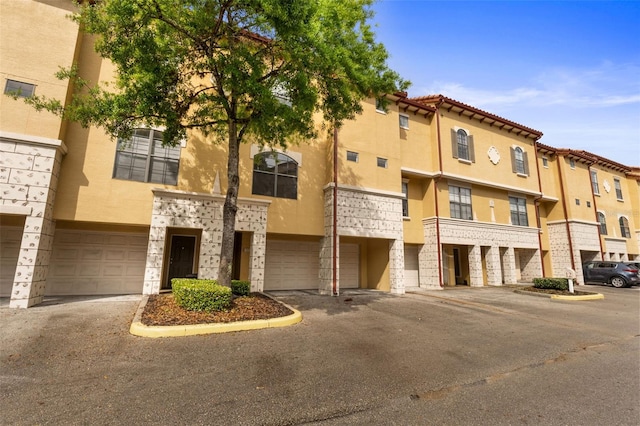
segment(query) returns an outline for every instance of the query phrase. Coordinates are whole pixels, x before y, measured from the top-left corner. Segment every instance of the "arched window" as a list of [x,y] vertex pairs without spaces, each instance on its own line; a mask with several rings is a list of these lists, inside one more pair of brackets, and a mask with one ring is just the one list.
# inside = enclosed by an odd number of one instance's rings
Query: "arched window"
[[458,158],[462,159],[469,160],[469,150],[468,135],[464,130],[460,129],[457,132],[457,150]]
[[525,170],[524,155],[523,151],[520,147],[516,147],[515,150],[515,162],[516,172],[520,174],[525,174]]
[[627,218],[623,217],[620,217],[619,222],[620,226],[621,236],[625,238],[630,238],[631,236],[628,222]]
[[600,230],[600,234],[603,235],[607,235],[607,231],[606,218],[604,214],[605,213],[599,212],[597,214]]
[[276,152],[263,152],[254,156],[253,179],[252,192],[253,194],[270,196],[282,198],[297,199],[297,176],[298,166],[297,162],[290,157],[284,154]]

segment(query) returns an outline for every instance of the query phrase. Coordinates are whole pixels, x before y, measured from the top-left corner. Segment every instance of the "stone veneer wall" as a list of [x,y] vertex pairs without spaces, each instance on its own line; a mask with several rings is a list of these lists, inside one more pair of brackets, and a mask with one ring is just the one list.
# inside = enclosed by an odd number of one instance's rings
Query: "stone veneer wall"
[[627,251],[627,245],[625,239],[617,238],[612,238],[604,237],[605,245],[604,249],[606,260],[621,261],[625,261],[630,260]]
[[[221,250],[224,196],[180,191],[171,191],[155,189],[154,194],[153,209],[146,263],[143,294],[156,294],[160,292],[165,244],[166,231],[169,227],[202,229],[200,247],[198,277],[202,278],[215,279],[217,276]],[[236,220],[236,230],[252,232],[250,254],[249,277],[252,291],[263,291],[266,244],[266,233],[267,211],[270,201],[251,199],[239,199]]]
[[582,260],[581,251],[594,252],[600,253],[600,243],[598,231],[598,224],[595,222],[585,222],[569,221],[569,231],[571,238],[572,253],[570,253],[569,236],[567,233],[567,222],[563,221],[556,222],[548,222],[547,227],[549,231],[549,236],[552,265],[553,270],[551,274],[555,277],[566,277],[568,269],[572,267],[571,258],[575,267],[577,284],[584,284],[584,277],[582,271]]
[[55,224],[53,220],[53,208],[62,158],[67,149],[63,141],[4,132],[0,132],[0,214],[25,216],[25,221],[13,285],[11,291],[10,308],[26,308],[42,302],[45,294],[46,280],[51,254]]
[[[339,185],[337,201],[337,236],[349,236],[385,239],[389,240],[390,293],[404,294],[404,253],[402,211],[402,194]],[[332,270],[333,232],[333,183],[324,188],[324,221],[325,237],[321,240],[320,261],[320,292],[324,294],[331,294],[333,277]]]
[[[542,276],[542,268],[537,228],[521,227],[493,223],[470,221],[447,218],[440,218],[440,243],[444,244],[469,246],[469,260],[470,286],[483,286],[482,249],[486,247],[485,258],[487,273],[487,285],[501,285],[503,281],[507,283],[515,283],[516,279],[515,268],[515,249],[528,249],[536,253],[527,255],[528,261],[525,276]],[[439,272],[437,239],[436,218],[425,218],[423,222],[425,244],[420,252],[419,261],[420,286],[429,289],[439,289]]]

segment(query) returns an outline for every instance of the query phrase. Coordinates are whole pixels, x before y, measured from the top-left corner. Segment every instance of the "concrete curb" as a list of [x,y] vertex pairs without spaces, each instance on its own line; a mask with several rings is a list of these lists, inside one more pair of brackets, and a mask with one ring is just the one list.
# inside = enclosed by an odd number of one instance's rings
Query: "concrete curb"
[[293,325],[302,321],[302,315],[299,311],[284,303],[277,301],[292,311],[293,313],[288,316],[264,320],[255,320],[227,323],[219,323],[188,325],[164,326],[146,326],[141,321],[141,317],[149,297],[147,294],[142,299],[130,327],[130,333],[137,336],[153,338],[168,337],[179,337],[218,333],[253,330],[268,328],[281,327]]
[[577,295],[573,296],[565,295],[559,295],[540,293],[523,290],[514,290],[515,293],[528,295],[530,296],[543,297],[548,298],[552,300],[559,301],[580,301],[599,300],[604,299],[604,295],[600,293],[595,293],[587,295]]

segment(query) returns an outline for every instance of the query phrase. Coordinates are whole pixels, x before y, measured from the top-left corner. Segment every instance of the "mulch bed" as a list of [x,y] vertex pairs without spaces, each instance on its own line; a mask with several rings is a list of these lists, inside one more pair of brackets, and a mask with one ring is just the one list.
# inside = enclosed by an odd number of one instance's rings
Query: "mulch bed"
[[189,311],[182,308],[176,303],[172,294],[162,294],[150,296],[143,312],[141,320],[144,325],[153,326],[188,325],[214,323],[226,323],[240,321],[277,318],[293,314],[291,310],[282,304],[260,293],[253,293],[248,296],[235,297],[229,310],[209,313],[207,312]]
[[524,287],[520,289],[520,290],[538,293],[557,295],[575,296],[580,295],[591,295],[595,293],[575,290],[574,289],[574,293],[571,293],[567,290],[545,289],[541,289],[533,287]]

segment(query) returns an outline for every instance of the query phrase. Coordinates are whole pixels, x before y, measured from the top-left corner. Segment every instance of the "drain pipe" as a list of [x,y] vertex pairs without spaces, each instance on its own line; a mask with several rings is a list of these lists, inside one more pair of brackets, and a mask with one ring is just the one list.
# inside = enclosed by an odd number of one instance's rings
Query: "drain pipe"
[[[573,245],[571,235],[567,205],[566,198],[567,194],[565,192],[563,174],[561,165],[559,160],[558,163],[558,169],[559,181],[561,190],[563,210],[565,218],[565,222],[568,240],[569,249],[570,255],[571,267],[575,272],[575,262],[573,254]],[[565,158],[563,155],[563,159]]]
[[603,246],[602,239],[600,224],[599,220],[596,200],[595,193],[593,189],[593,184],[591,175],[592,171],[591,166],[594,164],[590,164],[588,168],[590,181],[592,186],[592,200],[594,208],[594,212],[597,225],[597,229],[598,233],[600,250],[600,259],[604,261],[604,250]]
[[442,253],[440,231],[439,214],[438,191],[438,183],[443,174],[443,170],[442,149],[441,145],[440,114],[439,108],[442,104],[444,100],[442,98],[435,107],[436,111],[437,138],[439,167],[440,171],[438,175],[434,180],[434,194],[435,204],[436,226],[437,252],[438,272],[439,285],[442,289],[444,286],[443,280]]
[[534,198],[534,204],[536,216],[536,224],[538,228],[538,241],[541,259],[541,263],[542,275],[544,277],[546,276],[545,269],[544,260],[542,255],[543,253],[541,231],[541,225],[540,214],[539,209],[540,201],[543,197],[543,193],[541,181],[540,169],[538,159],[538,151],[537,138],[533,143],[534,148],[536,169],[537,174],[538,186],[540,195]]
[[333,135],[333,178],[334,182],[333,191],[333,210],[332,242],[333,246],[332,255],[332,296],[338,296],[337,279],[337,272],[338,264],[337,251],[338,247],[337,240],[338,236],[337,229],[337,207],[338,185],[338,130],[336,125],[334,122]]

